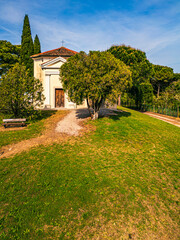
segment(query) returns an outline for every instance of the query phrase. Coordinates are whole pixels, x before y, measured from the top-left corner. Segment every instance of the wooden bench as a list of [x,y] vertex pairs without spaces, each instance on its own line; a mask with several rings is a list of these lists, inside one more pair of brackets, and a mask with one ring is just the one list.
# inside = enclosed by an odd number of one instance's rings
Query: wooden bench
[[26,125],[26,119],[3,119],[3,124],[2,124],[5,128],[9,126],[21,126],[22,127]]

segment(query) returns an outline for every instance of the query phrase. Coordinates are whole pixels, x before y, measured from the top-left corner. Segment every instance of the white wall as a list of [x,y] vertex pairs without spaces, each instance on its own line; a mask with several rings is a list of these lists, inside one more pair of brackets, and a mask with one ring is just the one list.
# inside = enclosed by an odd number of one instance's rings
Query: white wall
[[[44,90],[44,94],[46,98],[43,106],[44,109],[45,105],[49,105],[52,107],[50,108],[55,108],[55,89],[58,88],[63,88],[61,81],[60,82],[59,70],[63,63],[64,62],[59,61],[52,64],[46,65],[46,67],[42,68],[41,65],[42,64],[51,60],[54,58],[44,58],[40,57],[42,58],[37,58],[33,59],[34,61],[34,77],[38,78],[42,82]],[[69,109],[74,108],[82,108],[87,107],[86,101],[81,105],[76,106],[76,104],[72,102],[68,99],[68,96],[66,92],[64,102],[65,106],[64,107]]]

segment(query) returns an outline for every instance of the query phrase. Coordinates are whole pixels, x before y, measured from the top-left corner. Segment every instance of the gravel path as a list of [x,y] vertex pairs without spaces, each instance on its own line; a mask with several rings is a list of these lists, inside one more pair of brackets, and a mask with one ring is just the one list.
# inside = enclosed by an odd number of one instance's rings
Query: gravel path
[[82,121],[82,119],[77,119],[76,112],[75,110],[71,110],[73,111],[71,112],[66,116],[65,117],[63,120],[59,121],[55,130],[56,131],[60,133],[65,133],[69,135],[73,135],[77,136],[79,132],[82,128],[79,124],[80,121]]
[[[63,133],[70,135],[74,135],[75,136],[79,135],[79,131],[82,130],[81,123],[84,119],[90,118],[89,115],[88,109],[75,109],[77,110],[73,110],[66,116],[65,116],[63,120],[59,121],[55,130],[56,132]],[[114,111],[113,109],[107,109],[103,108],[105,109],[101,109],[99,115],[101,117],[113,115],[117,115]]]
[[158,119],[163,121],[169,123],[178,127],[180,127],[180,119],[174,118],[175,117],[170,117],[165,115],[161,115],[156,113],[148,112],[144,112],[144,114],[145,114]]

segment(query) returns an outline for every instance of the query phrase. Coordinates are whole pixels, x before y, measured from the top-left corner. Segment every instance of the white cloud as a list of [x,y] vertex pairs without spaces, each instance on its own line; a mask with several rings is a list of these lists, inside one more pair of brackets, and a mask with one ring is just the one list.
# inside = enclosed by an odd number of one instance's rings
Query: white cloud
[[114,13],[110,12],[103,15],[95,16],[85,21],[74,20],[66,22],[60,21],[55,22],[51,20],[35,18],[35,16],[31,22],[33,27],[39,34],[46,48],[53,45],[56,46],[60,45],[60,42],[63,40],[70,45],[75,46],[81,50],[98,49],[102,50],[108,47],[113,44],[120,44],[125,43],[141,49],[148,52],[160,47],[165,47],[169,44],[178,39],[180,35],[180,31],[178,31],[178,26],[173,28],[169,30],[165,29],[164,25],[169,21],[167,19],[163,20],[164,19],[159,20],[159,15],[157,18],[151,19],[147,17],[132,16],[128,16],[113,12]]
[[24,16],[25,13],[23,12],[25,11],[24,6],[22,6],[19,2],[19,1],[8,2],[3,1],[5,2],[2,5],[1,3],[0,12],[0,19],[9,23],[18,23],[22,22],[22,20]]
[[[176,44],[180,39],[180,25],[179,21],[176,21],[180,7],[179,3],[170,5],[168,9],[163,7],[161,12],[159,7],[152,12],[141,13],[137,11],[130,12],[108,11],[100,11],[94,15],[76,14],[71,17],[64,18],[65,16],[61,14],[63,10],[72,8],[69,4],[69,0],[67,1],[63,0],[58,11],[58,16],[53,16],[49,14],[45,17],[32,11],[30,15],[30,23],[33,36],[38,35],[40,39],[43,51],[53,49],[61,46],[63,39],[65,42],[65,46],[77,51],[83,50],[87,52],[90,50],[105,50],[114,44],[125,44],[142,50],[146,52],[149,59],[163,65],[180,62],[177,59],[180,54],[180,47]],[[26,1],[18,0],[19,4],[17,7],[17,2],[11,2],[7,4],[4,4],[0,10],[0,19],[12,23],[22,24],[24,16],[26,10],[35,7],[42,10],[43,6],[47,4],[46,0],[31,3]],[[140,10],[149,8],[153,6],[161,6],[164,0],[152,0],[150,1],[142,1],[142,4],[139,8]],[[16,32],[19,37],[19,42],[22,29],[14,29],[11,34],[11,29],[7,27],[5,30],[10,37],[10,33],[13,40]],[[168,0],[165,4],[169,4]]]
[[0,25],[0,29],[4,30],[4,31],[13,35],[16,35],[16,33],[17,32],[13,31],[12,30]]

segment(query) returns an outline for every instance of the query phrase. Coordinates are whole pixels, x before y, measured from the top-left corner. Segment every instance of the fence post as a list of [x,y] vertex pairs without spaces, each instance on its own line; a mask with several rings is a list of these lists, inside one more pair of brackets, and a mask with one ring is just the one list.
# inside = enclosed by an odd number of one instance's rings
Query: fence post
[[179,105],[177,105],[177,118],[179,118]]

